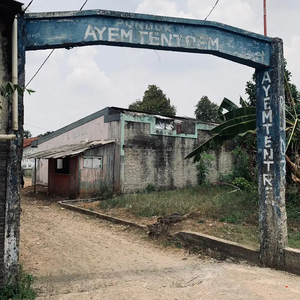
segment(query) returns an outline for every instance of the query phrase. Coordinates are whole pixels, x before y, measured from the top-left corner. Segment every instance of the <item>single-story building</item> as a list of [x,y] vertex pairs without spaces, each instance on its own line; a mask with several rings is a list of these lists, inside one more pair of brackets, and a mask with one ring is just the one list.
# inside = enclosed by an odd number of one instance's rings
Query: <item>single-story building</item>
[[[216,125],[185,117],[173,117],[144,113],[116,107],[107,107],[33,142],[33,146],[38,147],[37,152],[30,157],[37,160],[36,180],[39,184],[48,184],[49,193],[57,194],[67,197],[75,198],[100,195],[105,189],[109,188],[116,192],[129,193],[144,189],[150,184],[160,189],[172,189],[197,184],[197,171],[192,159],[185,159],[186,155],[209,136],[209,130]],[[216,180],[219,174],[229,172],[232,162],[230,153],[223,149],[214,154],[215,159],[209,175],[211,180]]]

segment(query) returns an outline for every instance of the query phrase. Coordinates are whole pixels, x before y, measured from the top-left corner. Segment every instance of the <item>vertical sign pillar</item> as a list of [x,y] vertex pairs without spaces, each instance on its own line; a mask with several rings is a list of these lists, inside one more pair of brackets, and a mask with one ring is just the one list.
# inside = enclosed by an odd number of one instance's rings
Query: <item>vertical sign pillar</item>
[[259,209],[260,237],[260,258],[263,265],[270,267],[283,268],[285,264],[285,260],[284,249],[287,245],[287,229],[285,199],[285,137],[285,107],[284,84],[284,69],[283,44],[281,39],[275,38],[272,43],[272,50],[270,67],[256,70],[257,123],[258,173],[259,197]]

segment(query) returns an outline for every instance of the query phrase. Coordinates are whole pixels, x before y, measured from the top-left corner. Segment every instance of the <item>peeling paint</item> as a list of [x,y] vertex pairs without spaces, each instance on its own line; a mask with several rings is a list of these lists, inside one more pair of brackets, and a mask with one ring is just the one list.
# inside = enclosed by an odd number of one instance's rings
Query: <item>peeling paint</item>
[[270,49],[271,39],[260,35],[222,24],[214,22],[136,14],[132,14],[108,11],[95,11],[76,12],[44,13],[26,14],[26,50],[32,50],[54,48],[67,48],[77,46],[101,44],[106,45],[142,48],[157,49],[173,51],[213,54],[239,63],[254,67],[269,66],[270,62]]
[[260,254],[262,263],[267,266],[271,267],[284,268],[285,262],[284,249],[287,245],[287,232],[285,200],[285,112],[284,98],[283,62],[283,47],[281,39],[274,39],[273,44],[274,51],[271,68],[258,70],[256,82],[257,90],[257,118],[258,178],[260,197],[260,215],[259,220],[260,224],[261,248]]

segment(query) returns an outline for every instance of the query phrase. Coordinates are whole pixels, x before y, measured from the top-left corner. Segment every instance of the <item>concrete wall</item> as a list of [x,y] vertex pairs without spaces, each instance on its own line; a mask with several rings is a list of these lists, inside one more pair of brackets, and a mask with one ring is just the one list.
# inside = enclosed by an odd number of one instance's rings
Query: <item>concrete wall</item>
[[[162,134],[152,129],[154,122],[148,120],[144,122],[124,121],[124,128],[123,163],[124,165],[122,187],[122,192],[126,193],[133,192],[146,188],[148,184],[154,184],[157,188],[166,189],[182,187],[189,185],[197,185],[197,171],[192,159],[186,160],[185,156],[208,137],[208,131],[197,129],[197,124],[194,128],[194,134],[176,134],[173,129],[172,132],[162,132]],[[231,155],[222,151],[215,156],[215,160],[211,168],[215,172],[210,172],[210,180],[217,180],[220,171],[223,172],[229,171],[231,164]],[[137,120],[141,121],[140,116]]]
[[233,157],[230,151],[225,150],[225,148],[223,147],[217,151],[209,151],[208,154],[212,155],[214,158],[211,162],[208,167],[208,171],[207,178],[209,182],[213,182],[218,181],[221,174],[223,175],[228,174],[231,172],[233,163]]

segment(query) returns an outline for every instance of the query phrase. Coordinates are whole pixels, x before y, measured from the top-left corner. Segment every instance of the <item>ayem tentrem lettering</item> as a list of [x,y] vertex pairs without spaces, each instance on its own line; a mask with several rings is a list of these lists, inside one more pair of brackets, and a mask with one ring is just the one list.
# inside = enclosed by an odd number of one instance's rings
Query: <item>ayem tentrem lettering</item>
[[261,82],[264,93],[263,102],[262,121],[265,132],[264,144],[263,155],[263,163],[265,166],[263,176],[263,187],[265,188],[266,194],[273,190],[273,182],[272,169],[274,162],[274,154],[272,144],[271,133],[270,131],[273,125],[273,112],[270,103],[271,99],[270,94],[271,80],[269,72],[265,71]]
[[88,25],[84,36],[84,40],[88,40],[92,38],[95,41],[123,42],[136,43],[143,45],[147,45],[169,47],[186,47],[196,49],[219,50],[219,38],[212,38],[206,35],[198,34],[200,35],[186,35],[171,33],[171,26],[165,26],[158,24],[148,23],[144,24],[139,22],[126,22],[126,29],[117,27],[119,24],[124,25],[122,20],[116,23],[116,27],[98,27],[90,24]]

